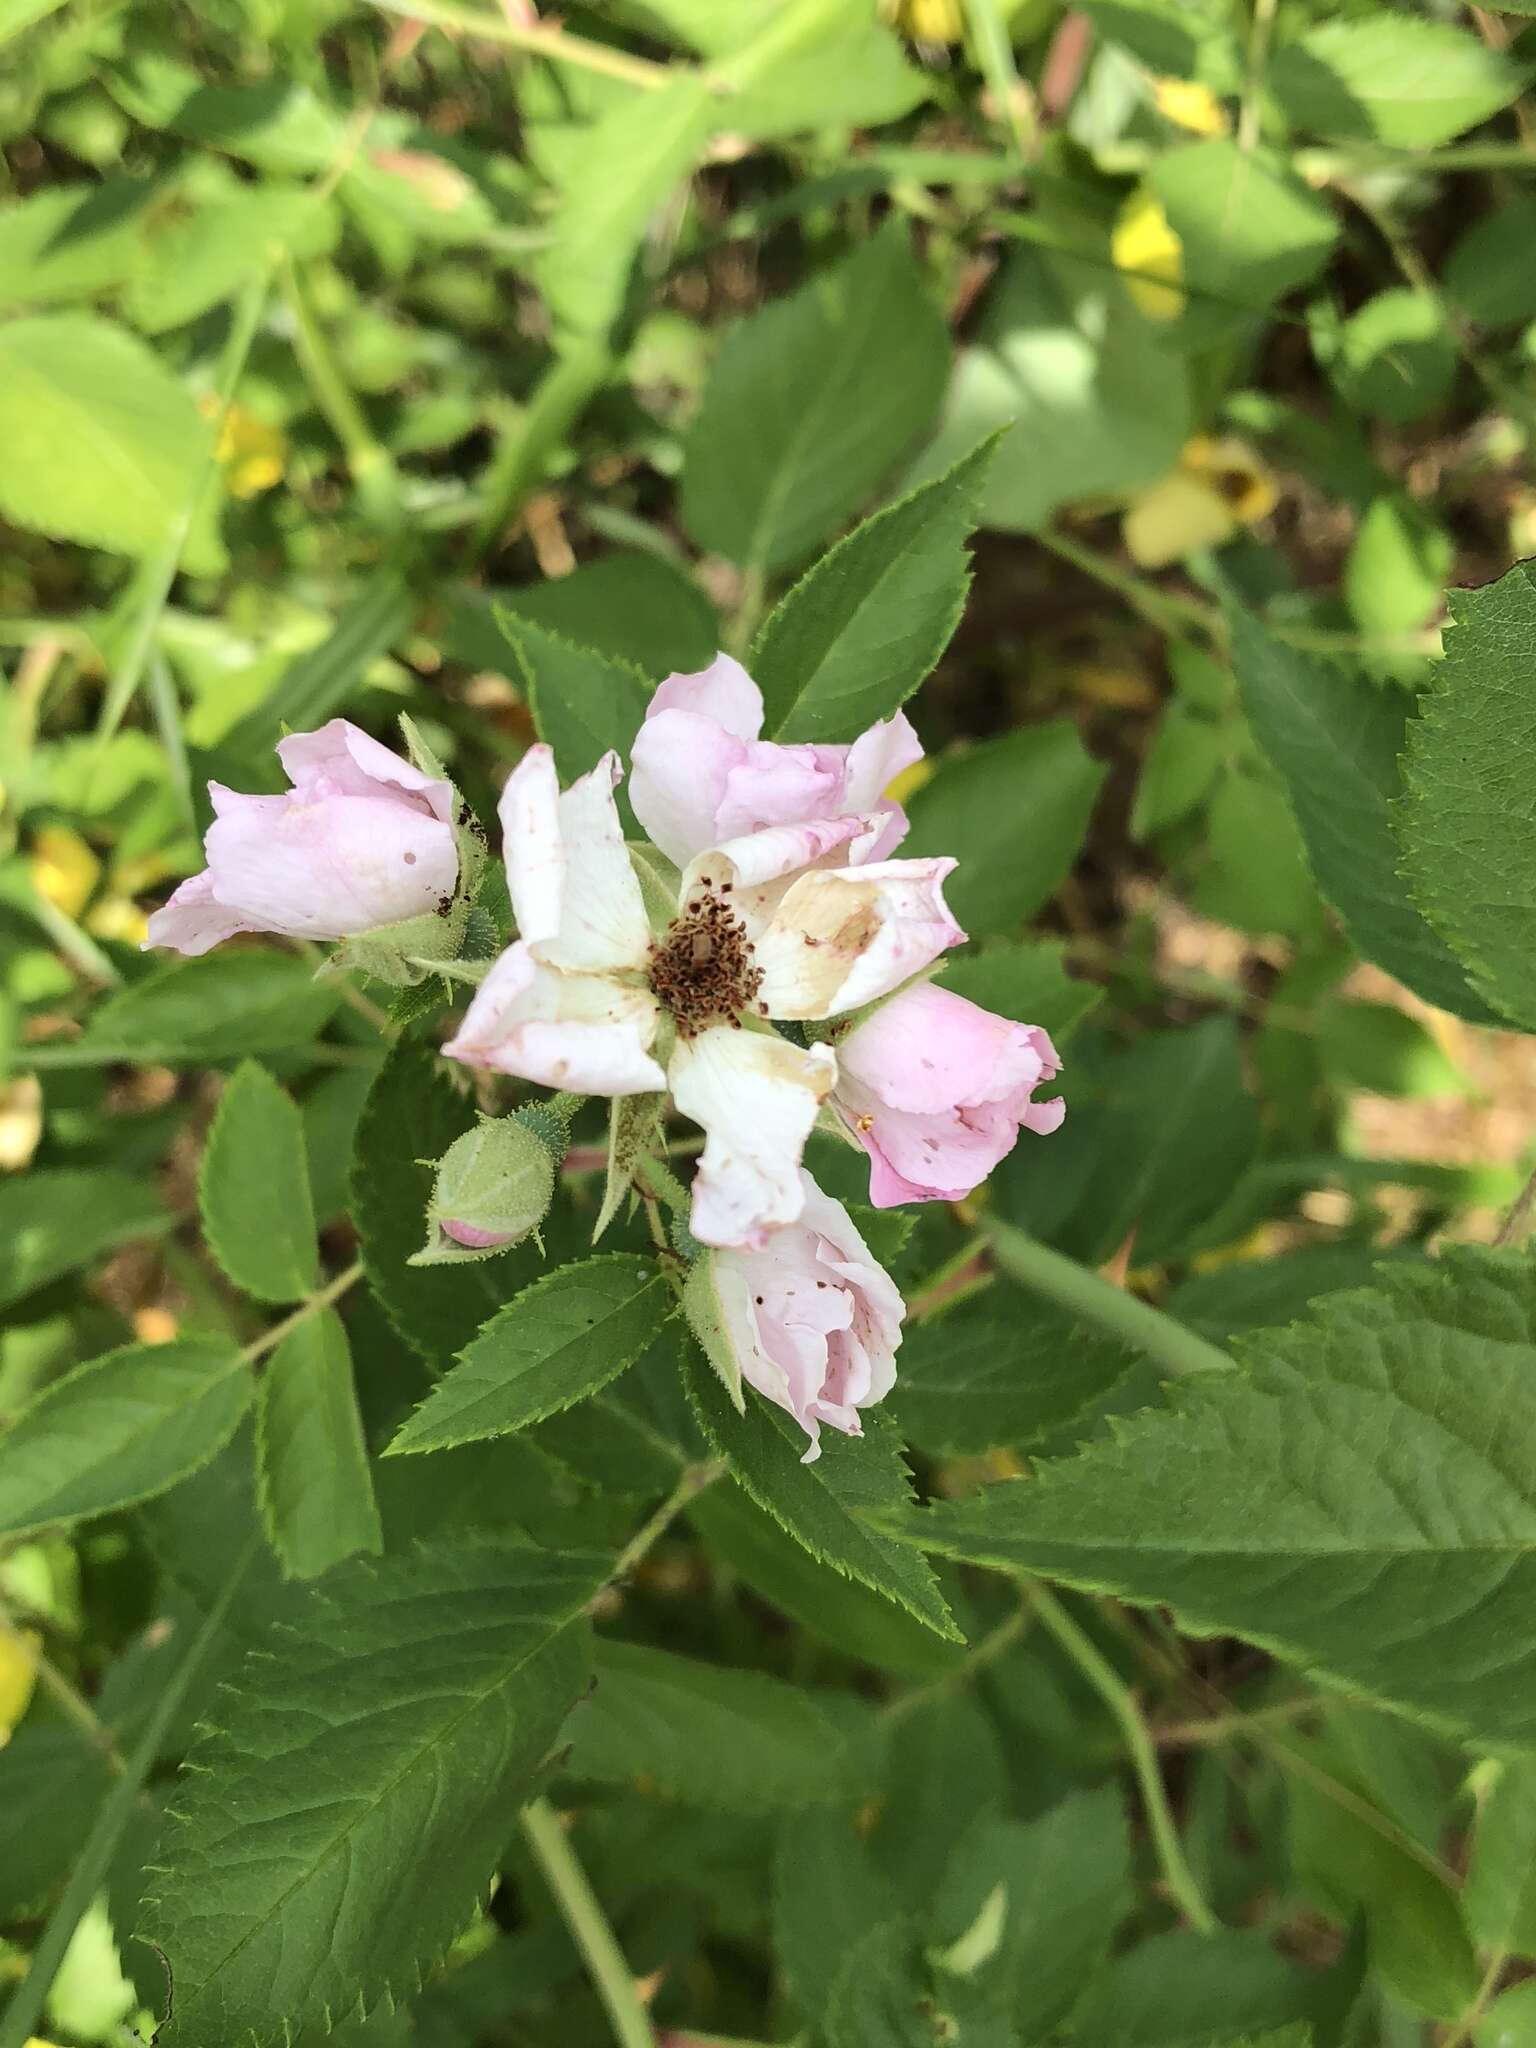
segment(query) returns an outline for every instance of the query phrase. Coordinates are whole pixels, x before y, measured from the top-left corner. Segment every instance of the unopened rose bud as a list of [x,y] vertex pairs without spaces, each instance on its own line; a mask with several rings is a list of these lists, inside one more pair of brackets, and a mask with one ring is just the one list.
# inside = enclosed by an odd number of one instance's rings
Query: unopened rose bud
[[556,1131],[534,1127],[537,1107],[525,1122],[521,1114],[483,1120],[455,1141],[439,1162],[427,1212],[429,1241],[409,1262],[414,1265],[464,1262],[490,1257],[521,1242],[541,1224],[553,1198],[556,1168],[564,1149]]
[[856,1437],[862,1433],[859,1409],[881,1401],[894,1384],[904,1305],[898,1289],[865,1244],[845,1209],[802,1172],[804,1206],[799,1220],[773,1231],[760,1251],[714,1250],[698,1262],[689,1278],[683,1303],[691,1326],[738,1407],[742,1404],[741,1381],[789,1413],[811,1439],[804,1462],[818,1458],[822,1424]]
[[405,760],[339,717],[315,732],[289,734],[276,749],[292,787],[283,795],[250,795],[209,784],[215,819],[205,837],[206,869],[187,880],[149,921],[146,943],[195,956],[239,932],[270,932],[301,939],[342,941],[338,961],[402,986],[422,977],[418,961],[455,955],[485,853],[449,779],[408,721],[402,721],[412,759]]

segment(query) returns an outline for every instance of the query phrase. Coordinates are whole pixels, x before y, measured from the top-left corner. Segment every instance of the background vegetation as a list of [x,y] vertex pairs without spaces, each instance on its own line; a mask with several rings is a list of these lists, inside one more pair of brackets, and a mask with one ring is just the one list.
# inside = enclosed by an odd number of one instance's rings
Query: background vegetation
[[[171,2008],[170,2042],[353,2038],[395,2048],[699,2039],[888,2048],[888,2044],[1525,2044],[1534,2040],[1536,1301],[1525,1259],[1425,1254],[1456,1241],[1523,1240],[1536,1029],[1536,585],[1510,562],[1536,546],[1536,217],[1529,11],[1308,0],[621,0],[551,12],[434,0],[0,0],[0,627],[4,648],[0,1031],[0,1737],[0,2042],[120,2043]],[[711,1419],[676,1323],[606,1392],[519,1433],[426,1457],[380,1460],[403,1416],[540,1258],[412,1272],[433,1159],[472,1115],[431,1059],[445,1000],[313,977],[315,949],[259,941],[172,966],[138,951],[146,911],[199,862],[207,780],[275,789],[274,739],[342,711],[385,738],[408,711],[483,816],[536,727],[580,767],[657,677],[750,645],[772,603],[856,518],[894,501],[921,507],[856,653],[876,678],[901,634],[938,666],[910,708],[933,760],[908,790],[914,850],[962,856],[951,901],[974,941],[952,985],[1051,1030],[1067,1054],[1065,1131],[1021,1146],[980,1198],[880,1240],[912,1306],[885,1464],[825,1463],[819,1492]],[[346,1774],[437,1686],[483,1702],[429,1749],[442,1803],[417,1809]],[[582,1252],[602,1188],[594,1105],[545,1233],[553,1260]],[[315,1715],[339,1734],[334,1782],[250,1774]],[[557,1560],[536,1601],[463,1540],[521,1532]],[[1167,1395],[1168,1374],[1235,1340],[1247,1369],[1196,1398]],[[310,1854],[323,1793],[350,1813],[336,1889]],[[578,1613],[598,1589],[597,1689],[583,1706]],[[860,1180],[830,1148],[817,1170],[852,1200]],[[927,1507],[916,1548],[898,1434]],[[117,1406],[80,1366],[111,1355]]]

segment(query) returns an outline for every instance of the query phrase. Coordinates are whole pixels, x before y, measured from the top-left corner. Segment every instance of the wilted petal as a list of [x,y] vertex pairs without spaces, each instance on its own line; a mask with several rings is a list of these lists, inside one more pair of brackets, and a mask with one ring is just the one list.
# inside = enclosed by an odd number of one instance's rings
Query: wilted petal
[[215,899],[254,928],[315,940],[348,936],[431,912],[452,898],[458,878],[458,852],[452,828],[422,804],[396,797],[340,794],[323,777],[281,797],[250,796],[209,785],[217,814],[204,842]]
[[841,1014],[878,999],[930,966],[943,950],[966,937],[943,903],[942,882],[957,864],[950,858],[879,863],[803,874],[790,885],[766,929],[755,939],[754,952],[762,974],[760,994],[773,1018],[812,1020]]
[[218,902],[213,894],[211,874],[206,869],[182,882],[166,904],[149,916],[144,948],[166,947],[190,956],[200,955],[231,936],[256,928]]
[[904,1304],[894,1284],[873,1257],[842,1205],[829,1198],[801,1171],[801,1216],[771,1235],[760,1250],[719,1250],[712,1255],[714,1280],[727,1338],[745,1381],[796,1419],[810,1439],[806,1463],[818,1457],[823,1424],[855,1436],[861,1433],[860,1409],[882,1400],[894,1384]]
[[729,901],[752,939],[766,927],[792,880],[804,870],[835,860],[839,865],[855,856],[857,849],[875,839],[882,828],[879,817],[850,815],[768,828],[719,844],[693,861],[685,871],[680,900],[687,905],[700,890]]
[[657,1026],[658,1007],[651,993],[592,975],[562,972],[539,961],[525,943],[517,942],[501,955],[476,993],[457,1035],[443,1048],[448,1055],[469,1064],[511,1074],[551,1088],[611,1096],[663,1089],[666,1077],[649,1052]]
[[705,1128],[706,1142],[693,1185],[691,1228],[701,1243],[730,1246],[760,1245],[773,1229],[797,1217],[804,1202],[799,1160],[819,1107],[835,1081],[836,1058],[826,1045],[802,1049],[777,1036],[719,1025],[677,1043],[668,1077],[676,1108]]

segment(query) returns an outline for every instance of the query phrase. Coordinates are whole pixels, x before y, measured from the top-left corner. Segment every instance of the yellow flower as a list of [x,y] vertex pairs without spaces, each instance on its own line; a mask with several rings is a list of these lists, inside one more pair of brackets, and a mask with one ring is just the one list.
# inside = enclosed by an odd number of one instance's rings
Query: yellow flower
[[35,1687],[42,1637],[31,1628],[6,1628],[0,1635],[0,1747],[7,1741],[27,1710]]
[[1184,308],[1183,277],[1183,245],[1155,194],[1141,186],[1126,200],[1117,219],[1110,244],[1113,262],[1126,276],[1127,289],[1138,308],[1149,319],[1163,321],[1177,320]]
[[936,44],[954,44],[962,41],[965,31],[965,0],[882,0],[882,13],[902,32],[915,41]]
[[0,1085],[0,1172],[19,1171],[28,1165],[40,1141],[43,1128],[43,1100],[40,1082],[35,1074],[22,1074]]
[[139,906],[123,895],[111,895],[93,908],[85,922],[88,930],[95,936],[134,945],[142,944],[147,934],[147,915]]
[[1220,102],[1208,87],[1197,82],[1170,77],[1156,77],[1151,82],[1152,97],[1159,111],[1175,125],[1202,136],[1225,135],[1229,128],[1228,117]]
[[92,895],[101,872],[100,863],[86,842],[76,833],[64,827],[46,826],[36,834],[29,863],[30,877],[39,894],[69,918],[77,918]]
[[884,796],[891,801],[903,804],[933,776],[934,764],[930,757],[924,756],[898,773],[883,792]]
[[[214,453],[224,472],[226,488],[237,499],[249,499],[277,485],[284,473],[287,443],[281,431],[236,402],[225,413]],[[210,395],[201,402],[205,416],[216,417],[219,409],[217,399]]]
[[1202,548],[1222,544],[1244,525],[1253,525],[1265,518],[1279,500],[1275,479],[1250,447],[1236,436],[1194,435],[1184,446],[1177,469],[1133,497],[1123,518],[1123,537],[1134,562],[1145,568],[1163,567]]

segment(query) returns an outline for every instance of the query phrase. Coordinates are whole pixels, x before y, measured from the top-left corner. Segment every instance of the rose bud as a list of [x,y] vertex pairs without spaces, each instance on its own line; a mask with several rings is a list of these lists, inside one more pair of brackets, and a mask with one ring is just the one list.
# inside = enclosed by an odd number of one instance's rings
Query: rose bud
[[942,988],[924,983],[906,988],[879,1005],[836,1046],[839,1072],[832,1104],[871,1162],[870,1201],[879,1208],[916,1200],[958,1200],[972,1191],[1012,1149],[1022,1127],[1044,1136],[1060,1127],[1066,1110],[1061,1098],[1034,1103],[1034,1089],[1056,1078],[1061,1062],[1043,1029],[1010,1021]]
[[399,984],[420,978],[407,956],[449,957],[456,949],[467,908],[465,884],[483,857],[475,841],[457,826],[459,803],[453,786],[404,720],[415,761],[405,761],[340,717],[313,732],[290,734],[276,748],[292,788],[283,795],[252,795],[209,784],[215,818],[205,837],[206,868],[181,884],[167,903],[150,917],[146,942],[195,956],[239,932],[269,932],[297,939],[346,941],[344,961]]
[[538,1228],[548,1210],[554,1193],[556,1167],[566,1148],[560,1136],[545,1128],[549,1119],[518,1113],[498,1119],[485,1118],[453,1143],[437,1165],[433,1191],[427,1207],[428,1243],[407,1262],[413,1265],[466,1262],[490,1257],[519,1243]]
[[875,1260],[842,1205],[824,1193],[802,1169],[804,1204],[799,1220],[773,1231],[761,1250],[714,1250],[696,1264],[685,1291],[685,1306],[693,1330],[739,1408],[742,1379],[793,1417],[811,1439],[803,1463],[819,1457],[822,1424],[853,1436],[862,1435],[859,1409],[882,1400],[894,1383],[904,1304],[895,1284]]

